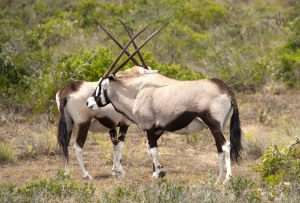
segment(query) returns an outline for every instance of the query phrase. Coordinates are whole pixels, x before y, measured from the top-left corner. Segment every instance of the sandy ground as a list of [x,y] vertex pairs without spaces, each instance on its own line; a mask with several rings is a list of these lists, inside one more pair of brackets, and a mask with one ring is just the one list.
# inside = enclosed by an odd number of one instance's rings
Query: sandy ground
[[[38,122],[33,118],[26,117],[18,121],[14,117],[15,115],[2,114],[2,119],[0,125],[0,139],[11,145],[16,153],[14,160],[1,166],[0,179],[0,183],[7,182],[11,182],[21,186],[33,180],[38,180],[44,178],[55,177],[59,169],[64,169],[64,164],[63,157],[58,151],[45,153],[37,153],[34,155],[28,155],[31,143],[38,145],[39,140],[44,140],[43,134],[47,134],[53,140],[50,142],[56,142],[55,134],[56,128],[54,124],[50,124],[44,119]],[[116,178],[111,175],[111,158],[112,150],[108,134],[89,134],[88,138],[84,147],[84,162],[90,174],[94,179],[92,181],[96,189],[96,193],[100,193],[103,189],[107,190],[121,184],[122,185],[130,184],[134,182],[152,182],[152,160],[146,149],[145,143],[146,139],[144,135],[134,125],[131,126],[127,135],[124,153],[123,167],[126,172],[125,178]],[[208,130],[204,130],[198,136],[198,141],[193,144],[187,143],[187,137],[183,135],[177,135],[170,133],[164,134],[159,141],[159,160],[167,173],[165,179],[189,184],[193,184],[211,177],[217,178],[218,164],[218,159],[217,152],[212,135]],[[264,92],[246,95],[238,95],[238,101],[240,108],[240,117],[245,135],[254,134],[253,136],[262,136],[267,135],[273,129],[281,125],[280,119],[287,119],[286,125],[292,125],[293,135],[299,133],[298,120],[299,122],[300,94],[296,91],[288,91],[278,94],[269,94],[267,97]],[[234,176],[256,176],[251,167],[258,162],[258,157],[250,156],[246,147],[243,153],[243,161],[240,165],[234,164],[232,168]],[[88,181],[81,178],[82,174],[74,153],[73,149],[70,147],[70,167],[72,171],[72,178],[79,181],[84,182]],[[73,134],[71,145],[72,147],[75,139]]]

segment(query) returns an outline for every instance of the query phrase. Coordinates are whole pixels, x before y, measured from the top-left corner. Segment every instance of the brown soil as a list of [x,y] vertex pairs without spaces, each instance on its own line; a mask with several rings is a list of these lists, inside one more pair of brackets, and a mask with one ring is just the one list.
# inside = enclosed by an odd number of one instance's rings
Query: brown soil
[[[55,138],[55,134],[56,128],[54,124],[47,123],[45,117],[39,121],[29,116],[19,116],[18,120],[14,119],[14,114],[2,114],[0,117],[0,141],[3,140],[11,145],[16,153],[14,160],[1,166],[0,183],[7,182],[12,182],[19,186],[23,185],[34,180],[53,177],[57,174],[58,170],[64,168],[63,156],[57,150],[53,151],[47,151],[37,148],[35,153],[30,154],[28,146],[31,143],[37,144],[39,139],[43,140],[43,134],[48,134]],[[96,189],[96,194],[104,190],[107,191],[113,188],[117,185],[127,185],[133,182],[139,182],[144,183],[152,181],[152,163],[151,158],[146,149],[145,143],[146,139],[144,135],[133,125],[128,132],[125,145],[123,167],[126,172],[126,176],[122,178],[114,178],[111,174],[111,155],[112,151],[109,139],[108,134],[104,134],[102,144],[98,144],[96,138],[100,136],[90,134],[84,147],[84,162],[89,172],[94,179],[92,181]],[[194,144],[188,144],[186,136],[171,134],[173,133],[164,134],[159,141],[159,160],[167,173],[164,179],[190,184],[196,183],[211,177],[217,178],[218,164],[218,159],[215,145],[212,137],[208,130],[204,130],[198,135],[199,140]],[[240,117],[245,135],[251,130],[257,132],[256,136],[264,136],[271,130],[281,125],[281,119],[288,118],[287,123],[294,129],[293,134],[299,133],[298,123],[300,115],[300,91],[285,91],[278,93],[267,90],[254,94],[238,94],[238,100],[240,113]],[[258,162],[257,157],[249,155],[248,150],[246,145],[243,155],[243,161],[240,165],[234,164],[232,168],[234,176],[256,176],[252,169],[253,165]],[[72,148],[70,148],[70,167],[73,171],[72,176],[75,180],[87,182],[81,178],[82,174]],[[73,146],[74,140],[73,136],[70,146]]]

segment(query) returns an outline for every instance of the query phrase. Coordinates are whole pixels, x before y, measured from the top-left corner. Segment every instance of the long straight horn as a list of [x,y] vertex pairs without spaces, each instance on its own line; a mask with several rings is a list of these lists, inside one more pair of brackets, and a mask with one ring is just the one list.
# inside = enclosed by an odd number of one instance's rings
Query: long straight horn
[[[139,50],[137,53],[142,63],[144,68],[147,69],[148,69],[148,67],[145,61],[140,52]],[[122,24],[126,30],[130,38],[132,38],[132,36],[128,28],[124,22],[119,18],[118,19]],[[134,41],[132,42],[135,49],[136,49],[138,48],[135,42]]]
[[[124,48],[117,39],[115,39],[109,31],[96,19],[95,19],[98,24],[107,34],[123,51]],[[140,66],[139,62],[134,58],[131,59],[134,64],[138,66]],[[128,56],[130,56],[130,53],[126,50],[125,49],[125,54]]]
[[142,47],[144,47],[149,40],[157,34],[160,30],[166,26],[168,22],[167,22],[157,30],[150,36],[149,35],[148,39],[146,39],[144,43],[138,48],[124,61],[111,73],[114,75],[130,60]]
[[[122,51],[116,59],[111,65],[104,75],[103,78],[107,78],[107,77],[115,66],[119,60],[122,56],[123,54],[126,50],[136,37],[142,33],[149,25],[149,24],[145,27],[139,32],[134,36],[132,38],[123,49]],[[129,60],[127,60],[127,62],[133,57],[132,54],[129,56]]]

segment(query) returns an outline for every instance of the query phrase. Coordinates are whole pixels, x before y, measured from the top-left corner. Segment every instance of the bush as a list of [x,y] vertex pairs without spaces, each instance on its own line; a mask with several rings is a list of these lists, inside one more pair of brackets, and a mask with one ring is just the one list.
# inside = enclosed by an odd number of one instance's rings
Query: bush
[[117,186],[112,194],[105,192],[101,198],[100,202],[114,203],[123,202],[159,202],[163,203],[172,202],[186,202],[187,200],[186,196],[189,191],[188,188],[182,185],[169,182],[170,181],[159,181],[150,186],[148,185],[142,186],[138,184],[131,187]]
[[237,202],[248,202],[261,201],[261,196],[259,192],[258,194],[254,188],[254,180],[249,178],[238,177],[230,180],[228,186],[227,186],[231,192],[232,191],[235,197]]
[[80,185],[78,182],[70,180],[69,176],[64,175],[64,171],[59,171],[56,177],[48,179],[44,179],[29,183],[23,187],[17,189],[13,184],[9,184],[5,183],[0,184],[0,201],[4,203],[9,202],[11,203],[16,202],[20,203],[23,202],[59,202],[63,201],[80,202],[91,202],[93,197],[94,191],[95,190],[91,184]]
[[290,28],[292,32],[286,44],[281,48],[279,50],[280,64],[279,62],[277,78],[286,83],[287,86],[292,87],[300,87],[300,17],[298,18],[297,18],[291,23]]
[[260,164],[256,165],[255,170],[259,172],[261,178],[266,184],[271,185],[276,185],[280,184],[284,182],[293,182],[300,183],[300,141],[298,138],[295,143],[288,147],[282,147],[280,148],[276,145],[272,147],[267,148],[266,152],[260,159]]
[[90,51],[79,51],[72,54],[67,54],[60,57],[59,61],[57,66],[50,65],[46,67],[44,72],[41,74],[39,78],[36,78],[34,87],[32,91],[32,95],[40,95],[36,100],[34,106],[34,110],[38,112],[42,112],[46,111],[51,114],[57,111],[57,107],[55,101],[55,95],[57,91],[61,88],[68,82],[72,80],[76,80],[97,81],[104,73],[112,62],[112,58],[111,53],[108,48],[98,47]]

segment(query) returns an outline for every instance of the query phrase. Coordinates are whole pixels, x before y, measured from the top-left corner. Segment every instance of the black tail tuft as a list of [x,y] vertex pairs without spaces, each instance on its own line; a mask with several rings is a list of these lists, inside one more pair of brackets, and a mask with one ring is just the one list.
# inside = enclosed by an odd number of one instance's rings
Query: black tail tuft
[[241,138],[242,133],[241,129],[240,124],[239,114],[237,106],[234,106],[233,114],[231,118],[230,127],[230,141],[231,145],[230,156],[232,161],[239,163],[241,160],[241,156],[240,154],[242,149]]
[[63,113],[60,113],[60,116],[58,124],[57,140],[61,150],[63,151],[64,156],[68,163],[69,159],[68,147],[69,145],[70,139],[67,128],[67,124],[64,116]]

